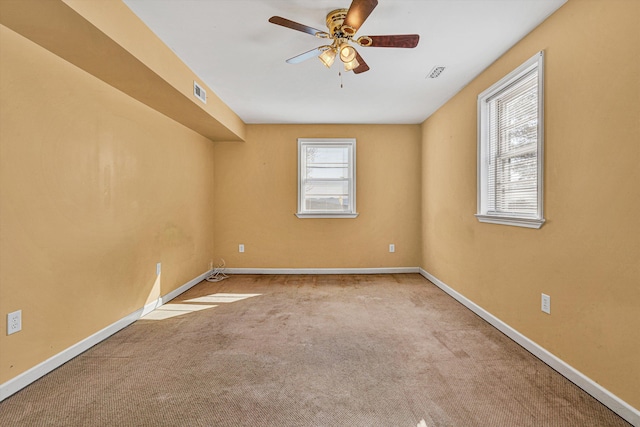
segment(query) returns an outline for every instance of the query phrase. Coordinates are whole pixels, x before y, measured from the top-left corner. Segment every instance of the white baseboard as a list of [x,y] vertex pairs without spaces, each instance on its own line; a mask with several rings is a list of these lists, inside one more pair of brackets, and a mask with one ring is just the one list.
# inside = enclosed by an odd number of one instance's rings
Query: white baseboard
[[387,268],[226,268],[224,273],[233,274],[260,274],[283,275],[311,275],[334,274],[390,274],[413,273],[419,273],[419,267],[391,267]]
[[141,317],[179,295],[203,280],[210,274],[209,270],[171,292],[150,303],[79,342],[6,382],[0,385],[0,402],[42,377],[48,373],[119,331],[137,320]]
[[640,411],[618,397],[536,343],[508,325],[453,289],[437,278],[420,267],[420,274],[472,311],[545,363],[582,389],[616,413],[621,417],[636,427],[640,427]]
[[[271,269],[245,268],[225,269],[228,274],[386,274],[419,273],[493,326],[612,410],[634,426],[640,427],[640,411],[627,403],[571,366],[462,295],[431,274],[419,267],[401,267],[399,268],[368,268],[326,269]],[[0,385],[0,402],[95,345],[134,322],[147,313],[171,300],[203,280],[209,275],[209,270],[171,292],[150,303],[52,357],[10,380]]]
[[142,316],[143,309],[139,309],[83,340],[55,355],[6,382],[0,385],[0,401],[5,399],[80,354],[122,329],[129,325]]
[[206,272],[193,279],[176,289],[159,298],[160,304],[158,305],[162,305],[166,303],[180,295],[188,290],[192,287],[204,280],[211,274],[212,270]]
[[147,304],[143,308],[140,317],[142,317],[176,297],[202,281],[210,274],[211,274],[212,270],[211,270],[204,273],[193,279],[176,289],[163,296],[159,297],[158,299]]

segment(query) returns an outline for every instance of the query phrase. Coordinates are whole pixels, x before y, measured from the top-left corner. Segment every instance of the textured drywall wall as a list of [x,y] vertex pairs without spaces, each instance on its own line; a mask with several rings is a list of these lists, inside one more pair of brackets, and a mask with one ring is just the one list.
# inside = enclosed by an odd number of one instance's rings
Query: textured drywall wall
[[[216,185],[216,257],[225,259],[228,267],[275,268],[349,268],[416,267],[420,259],[419,229],[420,213],[420,125],[247,125],[246,142],[240,144],[216,143],[215,181]],[[299,137],[318,138],[356,138],[357,152],[356,157],[357,209],[359,216],[354,219],[300,219],[295,216],[297,205],[297,141]],[[396,253],[388,253],[390,243],[396,244]],[[238,253],[238,244],[245,244],[245,253]]]
[[[628,0],[571,0],[491,66],[423,124],[422,177],[422,267],[435,276],[638,409],[640,405],[640,333],[640,185],[640,2]],[[474,216],[476,209],[477,95],[539,51],[545,50],[545,223],[540,230],[479,223]],[[541,292],[551,296],[551,316],[540,311]]]
[[[135,100],[7,28],[0,25],[0,265],[0,313],[5,320],[8,312],[22,310],[22,331],[9,336],[0,332],[0,383],[3,383],[140,308],[148,302],[175,289],[208,269],[213,250],[213,142]],[[156,262],[162,262],[160,281],[156,277]]]

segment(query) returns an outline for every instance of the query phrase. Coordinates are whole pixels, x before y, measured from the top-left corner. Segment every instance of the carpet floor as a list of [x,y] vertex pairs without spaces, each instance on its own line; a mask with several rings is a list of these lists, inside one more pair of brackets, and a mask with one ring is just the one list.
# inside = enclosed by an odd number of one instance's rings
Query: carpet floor
[[0,425],[5,426],[488,426],[630,426],[625,421],[418,274],[387,275],[237,275],[218,283],[202,282],[179,297],[97,345],[0,403]]

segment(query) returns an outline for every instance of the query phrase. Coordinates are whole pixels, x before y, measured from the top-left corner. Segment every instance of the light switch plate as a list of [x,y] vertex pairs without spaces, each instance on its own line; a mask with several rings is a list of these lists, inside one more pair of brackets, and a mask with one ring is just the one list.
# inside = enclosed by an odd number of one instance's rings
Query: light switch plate
[[542,295],[541,293],[541,310],[546,313],[550,315],[550,296],[543,293]]

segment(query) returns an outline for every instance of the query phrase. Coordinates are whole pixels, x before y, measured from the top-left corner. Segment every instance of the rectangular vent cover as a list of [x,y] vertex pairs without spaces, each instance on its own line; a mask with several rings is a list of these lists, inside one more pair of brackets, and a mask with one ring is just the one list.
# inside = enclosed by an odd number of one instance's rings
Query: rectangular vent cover
[[206,93],[205,89],[201,87],[198,83],[194,81],[194,95],[204,103],[206,104]]

